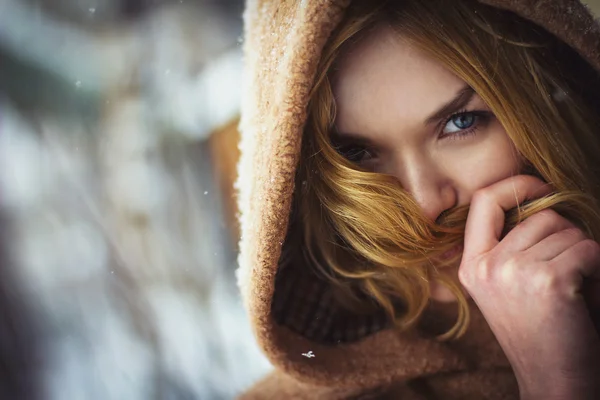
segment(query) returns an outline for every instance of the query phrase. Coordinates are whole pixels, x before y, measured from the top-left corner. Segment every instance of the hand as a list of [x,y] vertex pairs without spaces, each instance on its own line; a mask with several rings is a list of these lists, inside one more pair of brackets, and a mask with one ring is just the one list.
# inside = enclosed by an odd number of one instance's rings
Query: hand
[[503,349],[515,372],[523,399],[600,399],[600,339],[595,329],[581,292],[584,281],[598,284],[600,280],[600,245],[588,238],[572,223],[550,209],[539,212],[520,223],[500,240],[506,211],[529,199],[533,199],[550,193],[551,187],[533,176],[520,175],[503,180],[476,192],[472,199],[466,225],[464,251],[458,274],[460,281],[478,306]]

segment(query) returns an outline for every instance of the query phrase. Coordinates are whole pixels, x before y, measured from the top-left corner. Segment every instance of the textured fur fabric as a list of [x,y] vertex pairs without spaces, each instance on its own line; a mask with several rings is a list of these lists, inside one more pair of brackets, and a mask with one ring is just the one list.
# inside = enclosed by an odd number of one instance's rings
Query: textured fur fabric
[[[385,398],[419,399],[424,398],[465,399],[518,399],[518,388],[509,363],[477,307],[471,302],[472,321],[467,335],[453,343],[439,343],[432,339],[434,333],[452,321],[455,305],[433,305],[423,318],[423,335],[398,334],[377,324],[359,326],[363,334],[350,334],[335,340],[333,336],[307,326],[293,327],[300,315],[317,316],[320,308],[305,310],[311,303],[323,306],[329,298],[314,295],[318,281],[304,289],[311,278],[305,271],[277,271],[283,243],[288,229],[295,171],[299,161],[301,136],[306,117],[306,106],[322,48],[350,2],[346,0],[249,0],[245,15],[245,51],[246,74],[240,129],[242,135],[238,185],[241,216],[241,234],[238,281],[258,342],[278,371],[267,377],[244,395],[245,399],[290,399]],[[574,48],[594,67],[600,71],[600,28],[591,13],[582,3],[572,0],[481,0],[489,5],[510,10],[545,28]],[[286,283],[291,288],[302,286],[307,300],[292,310],[293,300],[274,301]],[[323,317],[323,325],[339,314],[331,312]]]

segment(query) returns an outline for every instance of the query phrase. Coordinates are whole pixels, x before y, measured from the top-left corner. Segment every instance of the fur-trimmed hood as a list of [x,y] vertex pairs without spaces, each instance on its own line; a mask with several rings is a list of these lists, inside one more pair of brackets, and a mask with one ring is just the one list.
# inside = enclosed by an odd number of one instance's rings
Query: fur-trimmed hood
[[[350,0],[248,0],[245,15],[245,80],[240,128],[241,134],[238,186],[241,230],[238,282],[259,344],[279,372],[257,387],[254,398],[346,398],[369,389],[422,377],[432,377],[429,389],[449,394],[446,398],[515,398],[519,395],[510,365],[477,307],[471,302],[471,325],[466,335],[457,341],[449,343],[436,342],[427,335],[398,334],[389,328],[383,314],[364,317],[352,315],[337,306],[326,284],[312,275],[309,268],[278,268],[288,228],[297,166],[299,162],[302,134],[307,115],[306,107],[322,49],[329,36],[343,16]],[[573,0],[481,0],[482,3],[509,10],[545,28],[573,48],[600,72],[600,28],[591,13],[581,2]],[[433,305],[420,325],[433,336],[454,324],[455,305]],[[422,398],[405,394],[403,398]]]

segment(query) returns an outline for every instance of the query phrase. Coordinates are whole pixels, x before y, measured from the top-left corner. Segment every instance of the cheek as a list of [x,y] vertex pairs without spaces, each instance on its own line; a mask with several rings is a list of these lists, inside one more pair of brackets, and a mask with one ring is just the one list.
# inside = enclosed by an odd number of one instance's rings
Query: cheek
[[486,138],[469,149],[468,154],[462,154],[460,160],[455,160],[454,165],[460,165],[460,171],[456,171],[454,181],[462,190],[464,195],[470,197],[474,191],[490,185],[506,178],[519,174],[522,165],[519,159],[518,153],[502,127],[498,124],[486,133]]

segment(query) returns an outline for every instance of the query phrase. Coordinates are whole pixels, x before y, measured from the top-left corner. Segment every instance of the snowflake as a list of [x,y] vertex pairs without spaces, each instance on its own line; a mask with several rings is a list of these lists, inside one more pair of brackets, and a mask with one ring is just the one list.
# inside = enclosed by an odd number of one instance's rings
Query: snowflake
[[315,354],[311,351],[307,352],[309,353],[302,353],[303,356],[309,358],[314,358],[315,356]]

